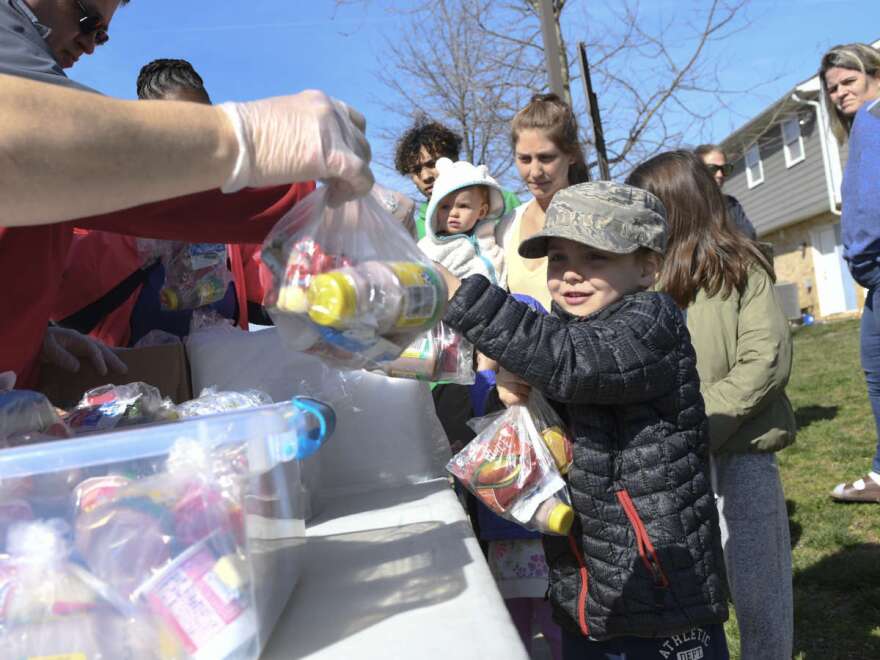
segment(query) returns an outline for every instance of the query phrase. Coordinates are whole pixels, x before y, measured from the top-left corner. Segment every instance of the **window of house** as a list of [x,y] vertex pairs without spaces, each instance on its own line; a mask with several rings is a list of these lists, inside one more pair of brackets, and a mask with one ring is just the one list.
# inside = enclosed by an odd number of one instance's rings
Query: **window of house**
[[799,121],[797,117],[793,117],[782,122],[781,127],[784,148],[784,152],[786,167],[790,167],[804,160],[805,156],[803,138],[801,134],[801,129]]
[[753,144],[746,152],[745,157],[746,171],[748,188],[752,188],[764,182],[764,177],[763,164],[761,160],[759,148],[757,144]]

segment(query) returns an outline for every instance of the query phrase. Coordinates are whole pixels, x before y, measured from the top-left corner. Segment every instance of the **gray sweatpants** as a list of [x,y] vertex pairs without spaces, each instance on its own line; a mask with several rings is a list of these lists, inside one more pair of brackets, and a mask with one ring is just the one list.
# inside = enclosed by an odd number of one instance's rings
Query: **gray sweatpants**
[[712,475],[720,521],[721,536],[728,579],[739,626],[741,643],[742,660],[791,660],[793,644],[793,606],[791,548],[788,517],[779,473],[774,454],[720,454],[711,458]]

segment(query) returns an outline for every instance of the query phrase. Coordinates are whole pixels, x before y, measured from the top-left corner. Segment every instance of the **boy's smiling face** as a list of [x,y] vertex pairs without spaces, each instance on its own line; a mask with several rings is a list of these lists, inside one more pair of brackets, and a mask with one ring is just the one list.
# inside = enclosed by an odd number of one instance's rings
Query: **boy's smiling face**
[[566,312],[579,317],[583,317],[598,311],[620,299],[625,295],[650,288],[654,283],[659,264],[657,259],[639,252],[628,254],[618,254],[597,249],[575,241],[561,238],[549,238],[547,245],[548,268],[547,283],[552,299]]

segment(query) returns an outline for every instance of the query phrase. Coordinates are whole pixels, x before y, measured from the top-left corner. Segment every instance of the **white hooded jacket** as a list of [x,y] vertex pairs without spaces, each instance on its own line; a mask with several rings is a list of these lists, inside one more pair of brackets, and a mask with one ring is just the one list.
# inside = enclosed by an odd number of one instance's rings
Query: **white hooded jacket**
[[[428,257],[444,266],[456,277],[463,278],[476,274],[484,275],[494,284],[506,287],[506,271],[504,263],[504,252],[495,239],[495,227],[504,210],[504,201],[500,186],[488,173],[486,165],[475,166],[465,161],[453,162],[445,157],[437,161],[438,175],[426,213],[426,236],[417,243]],[[452,192],[472,186],[486,186],[489,191],[489,211],[486,217],[479,221],[470,233],[437,235],[437,209],[441,200]]]

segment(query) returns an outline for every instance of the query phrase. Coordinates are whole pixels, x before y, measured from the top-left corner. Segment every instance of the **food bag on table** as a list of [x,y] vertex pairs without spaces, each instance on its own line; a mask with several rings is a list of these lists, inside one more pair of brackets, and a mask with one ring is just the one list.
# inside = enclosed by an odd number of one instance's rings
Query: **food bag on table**
[[553,457],[536,425],[528,406],[516,405],[493,417],[486,427],[460,452],[450,460],[446,468],[488,508],[500,516],[531,530],[549,534],[567,535],[573,521],[573,514],[566,486]]
[[62,519],[17,523],[8,532],[8,553],[0,557],[0,646],[4,658],[90,658],[103,659],[133,657],[155,660],[184,657],[182,649],[170,635],[163,636],[148,618],[137,617],[135,608],[115,598],[106,585],[73,560],[70,539],[71,529]]
[[9,390],[0,392],[0,448],[68,437],[72,434],[61,418],[59,412],[46,396],[38,392],[27,390]]
[[257,633],[256,613],[250,590],[250,573],[247,567],[243,489],[252,468],[246,446],[233,446],[208,449],[198,441],[182,440],[172,449],[162,472],[136,480],[124,474],[109,474],[84,480],[74,491],[74,549],[89,575],[105,587],[110,600],[125,604],[137,620],[149,622],[172,639],[186,652],[180,657],[223,658],[251,642]]
[[195,417],[230,411],[257,407],[273,403],[271,397],[266,393],[256,389],[252,389],[241,391],[219,391],[215,388],[210,387],[202,390],[199,397],[180,404],[176,406],[176,411],[181,418]]
[[86,392],[77,406],[64,418],[67,425],[78,435],[111,430],[117,428],[177,419],[178,416],[170,399],[163,399],[158,389],[143,382],[134,382],[124,385],[104,385]]
[[378,370],[391,377],[416,379],[438,383],[452,383],[464,385],[472,385],[475,379],[473,346],[458,333],[441,322],[415,339],[398,358],[392,361],[380,363]]
[[325,188],[319,188],[294,207],[270,233],[263,246],[262,261],[271,274],[263,304],[269,311],[287,348],[315,355],[336,367],[349,369],[376,368],[379,363],[394,360],[421,334],[435,325],[445,310],[447,293],[444,281],[407,233],[373,194],[333,207],[327,205]]

